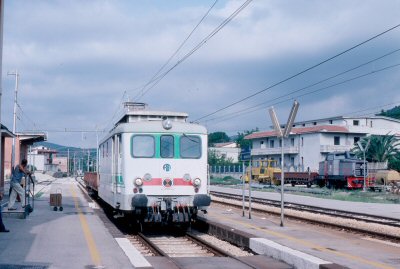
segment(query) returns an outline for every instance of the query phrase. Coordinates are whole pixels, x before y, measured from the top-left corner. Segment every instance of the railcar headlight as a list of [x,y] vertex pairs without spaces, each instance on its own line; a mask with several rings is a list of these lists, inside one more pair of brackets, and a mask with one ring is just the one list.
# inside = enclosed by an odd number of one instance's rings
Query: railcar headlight
[[201,179],[197,178],[193,180],[193,184],[195,187],[199,187],[201,184]]
[[152,178],[151,174],[147,173],[146,173],[143,178],[144,181],[148,181],[152,180]]
[[142,186],[143,184],[143,180],[141,178],[137,178],[134,180],[134,184],[137,186]]
[[184,174],[183,179],[186,181],[190,181],[191,179],[191,178],[190,174],[186,173],[188,174]]

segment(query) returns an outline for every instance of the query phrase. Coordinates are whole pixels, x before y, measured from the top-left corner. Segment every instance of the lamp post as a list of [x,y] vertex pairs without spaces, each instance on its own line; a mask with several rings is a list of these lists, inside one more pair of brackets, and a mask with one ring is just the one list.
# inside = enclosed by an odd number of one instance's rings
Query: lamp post
[[272,121],[274,125],[275,130],[277,133],[277,138],[278,136],[281,140],[281,221],[280,226],[283,227],[284,225],[284,169],[284,152],[283,148],[284,144],[284,138],[288,137],[292,128],[298,109],[299,105],[298,101],[294,101],[287,123],[283,131],[280,125],[274,109],[272,106],[269,110],[269,113]]
[[370,143],[371,139],[368,139],[367,143],[366,144],[365,148],[363,147],[361,142],[359,140],[357,143],[358,146],[363,153],[363,176],[364,180],[363,187],[363,192],[366,192],[366,151],[368,150]]

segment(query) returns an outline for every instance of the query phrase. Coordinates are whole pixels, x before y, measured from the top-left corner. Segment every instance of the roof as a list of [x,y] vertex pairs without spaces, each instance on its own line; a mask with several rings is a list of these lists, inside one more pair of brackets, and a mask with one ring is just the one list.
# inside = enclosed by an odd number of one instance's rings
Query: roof
[[225,142],[221,143],[214,143],[214,147],[219,148],[221,148],[232,145],[233,143],[235,148],[236,146],[237,148],[237,146],[236,142]]
[[[349,132],[347,128],[343,126],[329,125],[322,125],[318,126],[307,127],[297,128],[292,128],[290,134],[296,134],[315,133],[323,132],[342,133],[347,133]],[[245,139],[253,139],[267,137],[275,137],[277,136],[277,132],[273,130],[272,131],[258,132],[245,136]]]
[[[294,122],[294,125],[298,125],[310,123],[314,122],[318,122],[332,120],[337,120],[356,119],[382,119],[396,122],[400,123],[400,120],[398,119],[393,118],[384,116],[377,115],[378,116],[337,116],[325,118],[308,120],[302,121]],[[281,124],[281,126],[285,126],[287,124]]]
[[21,132],[16,134],[20,141],[26,144],[30,145],[36,142],[46,141],[47,140],[47,136],[46,133],[41,133],[37,132],[37,133],[32,132],[28,132],[24,133]]
[[15,136],[5,125],[1,124],[1,136],[4,137],[15,137]]

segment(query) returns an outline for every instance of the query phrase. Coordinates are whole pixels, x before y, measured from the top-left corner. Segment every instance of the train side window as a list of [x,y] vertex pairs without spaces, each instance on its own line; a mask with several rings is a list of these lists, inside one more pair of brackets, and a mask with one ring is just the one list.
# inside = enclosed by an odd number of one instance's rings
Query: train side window
[[135,158],[149,158],[154,157],[155,153],[155,140],[153,136],[149,135],[134,135],[131,140],[132,156]]
[[191,135],[184,135],[180,137],[180,157],[183,158],[190,158],[194,159],[202,157],[201,156],[201,141],[200,137]]
[[161,158],[173,158],[174,156],[174,137],[171,135],[162,135],[160,139],[160,154]]

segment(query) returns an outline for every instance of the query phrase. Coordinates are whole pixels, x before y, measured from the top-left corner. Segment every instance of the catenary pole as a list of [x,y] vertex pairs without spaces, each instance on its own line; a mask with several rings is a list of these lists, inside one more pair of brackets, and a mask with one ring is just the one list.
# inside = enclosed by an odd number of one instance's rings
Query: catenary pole
[[[3,164],[2,155],[2,147],[3,147],[2,143],[3,139],[2,138],[2,131],[1,108],[2,87],[2,58],[3,38],[3,28],[4,8],[4,0],[0,0],[0,175],[3,179],[3,172],[4,174],[3,168],[4,168]],[[0,192],[2,191],[0,188]]]
[[[13,118],[13,133],[15,136],[16,132],[16,123],[17,115],[16,117],[17,108],[18,88],[19,77],[18,70],[14,71],[16,72],[9,72],[8,75],[12,75],[15,76],[15,82],[14,99]],[[14,136],[12,139],[12,147],[11,166],[11,170],[13,171],[15,163],[15,147],[16,139]]]

